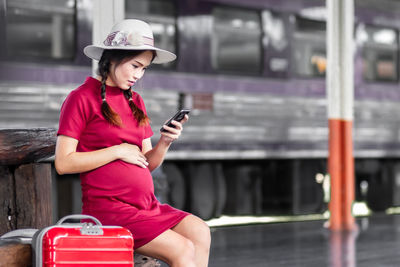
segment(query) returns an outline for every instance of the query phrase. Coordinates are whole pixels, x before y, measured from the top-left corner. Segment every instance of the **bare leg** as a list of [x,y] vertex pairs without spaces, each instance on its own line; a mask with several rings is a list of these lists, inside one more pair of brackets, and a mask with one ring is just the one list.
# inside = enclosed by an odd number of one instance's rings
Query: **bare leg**
[[183,236],[178,233],[171,230],[168,230],[163,233],[148,243],[135,250],[139,253],[162,260],[167,263],[172,267],[196,267],[195,258],[195,247],[193,243],[187,238]]
[[185,237],[191,241],[194,245],[195,249],[195,256],[194,254],[196,265],[198,267],[207,267],[209,258],[210,248],[211,239],[210,230],[208,226],[204,221],[197,217],[193,215],[188,215],[179,223],[170,230],[172,230]]

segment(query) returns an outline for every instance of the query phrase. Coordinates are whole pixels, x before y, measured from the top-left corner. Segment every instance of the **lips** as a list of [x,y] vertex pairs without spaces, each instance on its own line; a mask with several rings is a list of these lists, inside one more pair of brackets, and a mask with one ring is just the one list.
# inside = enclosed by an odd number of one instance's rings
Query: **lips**
[[136,82],[130,80],[128,81],[129,85],[129,86],[133,86],[135,83]]

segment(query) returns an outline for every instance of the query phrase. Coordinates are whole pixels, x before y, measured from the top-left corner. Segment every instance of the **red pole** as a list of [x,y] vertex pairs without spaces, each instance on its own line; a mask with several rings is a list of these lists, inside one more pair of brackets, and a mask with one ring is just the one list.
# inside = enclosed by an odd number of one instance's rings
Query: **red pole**
[[341,120],[337,119],[329,119],[329,147],[328,170],[330,174],[331,186],[331,199],[329,204],[330,216],[330,230],[352,230],[355,226],[355,221],[352,212],[352,206],[354,199],[354,163],[352,137],[352,121]]
[[352,121],[342,121],[343,143],[343,162],[344,166],[343,173],[343,183],[342,187],[344,191],[343,197],[342,222],[342,226],[344,230],[352,230],[356,227],[354,218],[352,213],[352,209],[355,197],[355,189],[354,182],[355,184],[354,165],[353,149],[352,134],[352,128],[353,124]]
[[331,195],[329,204],[330,216],[330,222],[329,227],[333,230],[340,230],[342,226],[342,193],[341,186],[343,182],[341,172],[341,154],[341,146],[342,132],[340,120],[336,119],[329,119],[329,148],[328,167],[328,171],[330,175],[330,179],[331,189],[330,188]]

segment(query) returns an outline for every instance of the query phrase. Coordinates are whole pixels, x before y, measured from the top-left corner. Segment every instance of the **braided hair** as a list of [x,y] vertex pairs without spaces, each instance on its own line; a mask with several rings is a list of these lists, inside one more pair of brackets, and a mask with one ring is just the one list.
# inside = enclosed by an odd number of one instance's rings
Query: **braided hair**
[[[101,96],[102,100],[101,109],[102,114],[107,121],[111,124],[117,126],[122,126],[122,122],[120,117],[111,107],[106,100],[106,81],[110,73],[111,62],[115,62],[115,68],[122,63],[130,58],[138,55],[145,51],[139,50],[104,50],[101,58],[98,64],[98,73],[101,78]],[[150,121],[148,117],[134,102],[132,98],[132,89],[123,90],[125,98],[128,100],[133,115],[139,123],[140,126],[148,125]],[[153,59],[155,55],[153,52]]]

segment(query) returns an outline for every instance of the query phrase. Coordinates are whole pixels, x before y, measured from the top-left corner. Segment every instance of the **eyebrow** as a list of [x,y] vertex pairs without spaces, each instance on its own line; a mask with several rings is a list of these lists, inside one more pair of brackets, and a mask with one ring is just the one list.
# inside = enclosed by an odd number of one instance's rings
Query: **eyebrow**
[[[142,62],[136,60],[134,60],[136,63],[140,64],[141,66],[146,66],[146,65],[144,65]],[[148,66],[148,65],[147,66]]]

